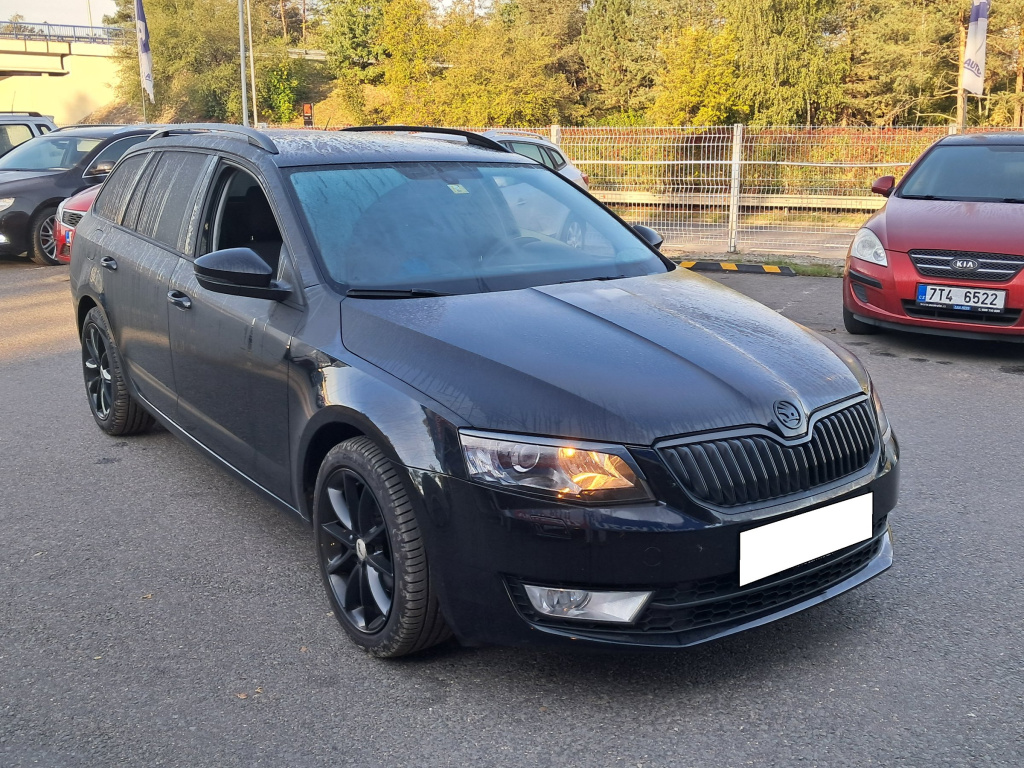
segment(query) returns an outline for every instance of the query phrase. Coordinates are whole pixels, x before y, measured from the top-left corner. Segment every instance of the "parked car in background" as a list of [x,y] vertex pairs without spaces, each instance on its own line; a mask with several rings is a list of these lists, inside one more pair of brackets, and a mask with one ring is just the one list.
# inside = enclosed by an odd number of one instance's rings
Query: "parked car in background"
[[891,175],[876,180],[871,190],[888,198],[883,208],[872,216],[854,238],[847,258],[843,295],[845,328],[852,334],[867,334],[887,327],[934,334],[1024,342],[1024,135],[1007,133],[953,135],[936,142],[917,160],[898,186]]
[[82,217],[90,208],[102,185],[94,185],[75,195],[63,201],[58,205],[54,228],[56,245],[55,258],[62,263],[69,263],[75,228]]
[[0,158],[0,253],[15,254],[26,252],[34,262],[44,265],[58,265],[54,228],[57,208],[61,201],[92,185],[100,184],[127,149],[145,140],[153,131],[152,127],[122,126],[80,126],[57,130],[23,143]]
[[57,129],[52,119],[37,112],[11,112],[0,111],[0,157],[21,144],[37,136],[44,135]]
[[[730,289],[675,265],[658,253],[656,232],[627,224],[576,186],[486,137],[462,132],[462,144],[365,128],[328,133],[184,125],[166,127],[123,157],[78,225],[69,268],[88,406],[99,428],[112,436],[142,432],[155,420],[285,508],[309,520],[331,611],[355,645],[383,658],[409,654],[455,636],[463,642],[678,648],[752,628],[823,602],[882,573],[893,561],[887,520],[898,496],[899,449],[869,376],[853,354]],[[531,213],[543,209],[583,223],[584,247],[573,247],[556,237],[557,220]],[[518,206],[527,196],[546,199],[546,206]]]
[[511,129],[486,131],[483,135],[496,141],[511,151],[530,158],[550,168],[584,189],[589,190],[589,176],[581,171],[569,161],[561,149],[556,145],[533,132]]

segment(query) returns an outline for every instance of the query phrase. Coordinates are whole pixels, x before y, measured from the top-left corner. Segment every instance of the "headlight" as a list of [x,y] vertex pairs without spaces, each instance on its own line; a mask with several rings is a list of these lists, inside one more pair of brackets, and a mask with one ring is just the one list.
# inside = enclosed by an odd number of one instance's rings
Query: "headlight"
[[851,255],[855,258],[864,261],[888,267],[887,255],[879,239],[870,229],[862,228],[856,233],[851,249]]
[[871,399],[875,412],[880,432],[883,442],[887,440],[891,428],[881,403],[876,387],[872,384],[871,391]]
[[585,444],[575,441],[561,441],[536,438],[517,440],[477,433],[464,433],[460,435],[470,479],[487,484],[526,490],[559,499],[588,502],[616,502],[648,500],[652,499],[627,451],[619,446]]
[[11,197],[5,198],[0,198],[0,211],[4,210],[10,207],[15,202],[15,198]]

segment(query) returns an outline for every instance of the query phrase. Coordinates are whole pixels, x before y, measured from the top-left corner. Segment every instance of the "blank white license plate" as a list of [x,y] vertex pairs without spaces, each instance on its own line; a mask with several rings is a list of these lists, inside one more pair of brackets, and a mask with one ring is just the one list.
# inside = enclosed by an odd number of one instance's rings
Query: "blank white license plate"
[[872,534],[872,493],[864,495],[740,533],[740,587],[871,538]]
[[952,309],[966,311],[977,311],[1000,312],[1005,308],[1006,290],[966,288],[938,285],[918,284],[917,301],[919,305]]

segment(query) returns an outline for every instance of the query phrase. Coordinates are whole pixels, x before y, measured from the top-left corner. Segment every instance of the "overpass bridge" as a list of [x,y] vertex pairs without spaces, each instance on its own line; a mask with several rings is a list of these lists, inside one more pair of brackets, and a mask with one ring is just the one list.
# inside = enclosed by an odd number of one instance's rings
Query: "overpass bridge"
[[114,99],[117,74],[115,46],[123,42],[130,33],[119,27],[96,27],[15,21],[0,24],[0,109],[34,111],[53,116],[58,125],[75,123]]

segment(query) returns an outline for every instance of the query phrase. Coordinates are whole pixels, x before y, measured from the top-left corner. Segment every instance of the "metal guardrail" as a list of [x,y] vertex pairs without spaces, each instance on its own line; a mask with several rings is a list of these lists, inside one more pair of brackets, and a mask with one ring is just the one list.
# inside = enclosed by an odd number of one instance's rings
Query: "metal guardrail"
[[0,39],[4,39],[72,43],[91,43],[112,45],[124,41],[127,35],[126,30],[120,27],[63,25],[46,23],[34,23],[18,21],[0,23]]

